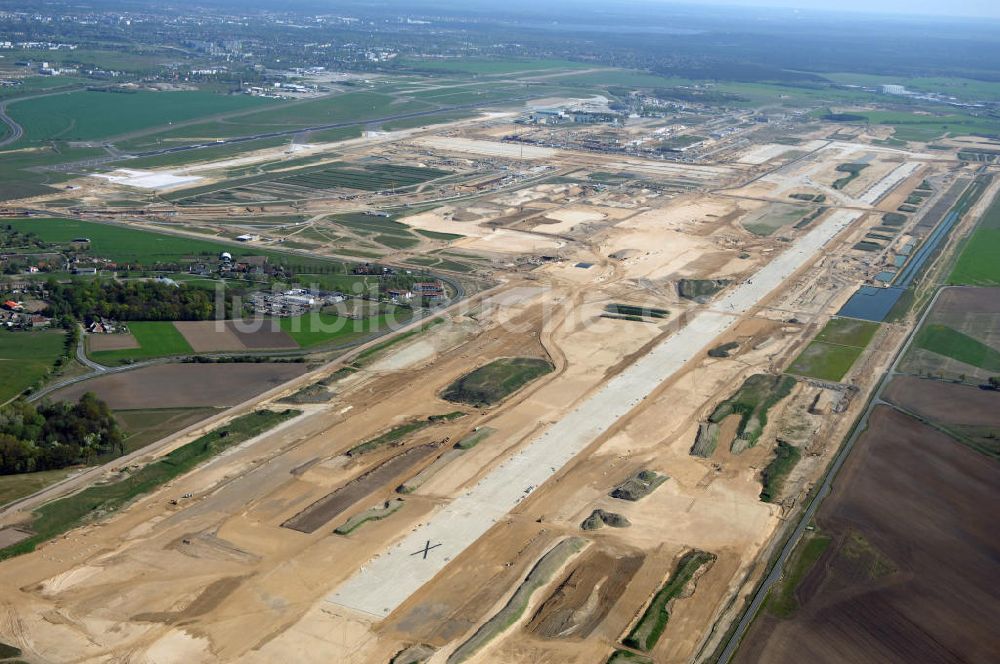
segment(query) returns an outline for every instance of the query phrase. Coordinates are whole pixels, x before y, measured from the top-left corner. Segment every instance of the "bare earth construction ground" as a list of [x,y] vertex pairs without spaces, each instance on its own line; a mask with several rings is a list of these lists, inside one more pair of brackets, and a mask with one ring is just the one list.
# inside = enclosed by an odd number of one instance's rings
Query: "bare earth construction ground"
[[[704,659],[761,567],[773,537],[816,479],[890,355],[890,347],[866,349],[841,384],[798,381],[789,397],[774,407],[756,445],[740,450],[722,444],[708,459],[690,454],[701,422],[751,374],[779,375],[855,289],[892,261],[891,252],[858,252],[852,247],[926,177],[950,181],[965,171],[951,156],[830,140],[836,126],[811,124],[793,162],[785,149],[742,144],[699,164],[529,146],[502,143],[510,117],[484,118],[338,145],[339,159],[361,162],[373,156],[456,171],[472,183],[436,184],[406,194],[316,198],[295,209],[311,219],[290,233],[311,232],[313,250],[337,255],[342,237],[366,251],[368,232],[410,233],[385,259],[408,270],[429,264],[479,278],[496,289],[449,313],[448,321],[372,357],[330,385],[329,400],[303,406],[304,415],[251,444],[241,445],[111,516],[0,565],[0,641],[15,641],[32,660],[389,662],[402,648],[423,642],[436,650],[430,662],[442,664],[503,607],[542,557],[567,538],[582,538],[585,545],[531,592],[523,612],[486,642],[470,662],[605,662],[685,553],[696,547],[716,558],[671,605],[669,622],[649,653],[656,663]],[[298,364],[157,365],[93,380],[72,389],[95,389],[123,409],[236,403],[302,374]],[[450,403],[441,394],[454,381],[495,359],[544,357],[555,369],[488,407]],[[761,471],[773,458],[778,437],[793,437],[804,458],[772,503],[761,501]],[[178,326],[196,349],[280,348],[283,338],[249,338],[233,327],[218,333],[200,324]],[[207,202],[169,217],[174,227],[219,228],[228,207]],[[613,498],[612,489],[642,469],[668,478],[639,502]],[[579,525],[597,508],[623,516],[632,525],[584,532]],[[838,163],[865,160],[872,166],[843,190],[832,189]],[[344,534],[333,530],[400,498],[403,505]],[[405,203],[424,211],[391,219],[357,213]],[[717,292],[700,303],[681,294],[681,279]],[[199,184],[223,182],[223,162],[198,168]],[[828,194],[824,209],[788,197],[801,190]],[[23,523],[29,515],[15,511],[0,516],[0,525]],[[103,181],[95,195],[123,194],[122,185]],[[387,433],[415,422],[426,424],[394,439]],[[609,316],[645,307],[657,316]],[[728,355],[709,357],[708,349],[734,343]],[[800,226],[790,206],[814,217]],[[385,442],[350,455],[362,442]],[[594,184],[620,176],[623,184]]]

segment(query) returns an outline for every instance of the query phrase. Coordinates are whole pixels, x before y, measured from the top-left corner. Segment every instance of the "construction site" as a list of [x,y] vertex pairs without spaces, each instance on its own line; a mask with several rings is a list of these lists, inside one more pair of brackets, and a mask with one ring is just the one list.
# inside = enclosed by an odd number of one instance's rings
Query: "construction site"
[[[832,322],[858,289],[889,287],[977,173],[952,152],[885,145],[876,129],[846,137],[835,124],[803,117],[753,125],[741,111],[717,123],[662,131],[662,123],[582,119],[514,126],[523,113],[495,112],[435,126],[376,133],[336,143],[270,148],[236,158],[73,180],[71,210],[80,218],[121,222],[189,237],[259,235],[253,244],[447,275],[463,285],[461,296],[400,330],[399,342],[371,342],[190,428],[140,458],[141,466],[250,409],[281,409],[291,398],[301,413],[101,518],[0,565],[0,634],[40,661],[248,662],[295,661],[388,662],[690,662],[711,660],[764,570],[783,529],[823,474],[906,330],[875,320],[866,336]],[[0,511],[0,539],[29,525],[31,502]],[[773,460],[790,447],[798,462],[779,471]],[[835,371],[826,348],[853,350]],[[323,397],[304,404],[293,397],[319,384]],[[108,466],[97,482],[115,482],[122,469]]]

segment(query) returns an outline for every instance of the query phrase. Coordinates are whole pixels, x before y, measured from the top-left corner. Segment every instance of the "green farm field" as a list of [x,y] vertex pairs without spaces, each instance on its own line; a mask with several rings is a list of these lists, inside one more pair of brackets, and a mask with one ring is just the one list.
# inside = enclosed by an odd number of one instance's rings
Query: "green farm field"
[[[363,122],[371,119],[410,112],[434,109],[434,104],[415,100],[399,101],[392,96],[365,91],[323,97],[266,108],[259,111],[224,120],[213,120],[150,134],[115,144],[121,149],[135,151],[166,145],[181,144],[250,135],[322,125],[349,122]],[[309,140],[315,141],[340,139],[318,137],[314,134]],[[339,128],[332,131],[343,132],[343,128]]]
[[949,284],[961,285],[1000,286],[1000,212],[1000,197],[997,197],[984,214],[977,227],[966,242],[948,279]]
[[8,108],[11,117],[25,129],[25,141],[34,143],[56,139],[74,141],[94,140],[211,115],[272,105],[275,101],[243,95],[226,95],[201,91],[115,93],[84,90],[69,93],[11,103]]
[[46,76],[29,76],[18,80],[20,84],[7,87],[0,87],[0,100],[15,97],[26,96],[76,86],[80,86],[90,83],[89,79],[67,76],[54,77]]
[[[243,255],[266,255],[270,262],[292,267],[298,275],[337,273],[346,274],[348,267],[345,263],[331,259],[295,255],[271,250],[254,248],[241,250],[239,245],[165,234],[143,229],[62,218],[19,218],[3,220],[3,224],[12,226],[21,232],[32,232],[44,241],[59,244],[66,244],[77,238],[86,237],[91,241],[86,253],[113,261],[148,265],[160,262],[177,262],[193,258],[213,258],[223,251],[231,252],[236,258]],[[363,281],[358,278],[349,281]]]
[[832,74],[824,74],[825,78],[839,83],[872,86],[899,84],[910,90],[953,95],[964,101],[1000,100],[1000,83],[993,81],[984,81],[958,77],[896,77],[854,73],[836,73]]
[[891,125],[894,129],[894,137],[901,140],[922,142],[932,140],[946,134],[956,136],[975,134],[1000,134],[1000,121],[977,117],[971,115],[951,113],[939,115],[930,115],[889,111],[864,111],[856,114],[866,118],[869,123],[875,125]]
[[117,350],[89,352],[89,356],[96,361],[106,365],[113,365],[148,359],[189,354],[193,354],[193,349],[171,321],[136,321],[129,324],[129,329],[139,344],[140,348]]
[[793,374],[836,382],[842,380],[871,341],[879,326],[877,323],[849,319],[835,318],[830,320],[824,328],[793,362],[787,371]]
[[449,72],[479,75],[490,75],[558,69],[586,69],[592,66],[586,63],[555,59],[497,59],[458,58],[429,60],[409,59],[403,61],[402,66],[421,71]]
[[806,574],[829,546],[831,542],[831,538],[813,533],[804,538],[797,547],[786,567],[780,585],[771,591],[767,598],[766,607],[773,615],[783,618],[790,618],[798,608],[798,601],[796,595],[796,590]]
[[125,452],[130,453],[219,412],[217,408],[207,407],[203,408],[171,408],[128,410],[117,410],[114,414],[125,434]]
[[815,340],[833,344],[865,348],[871,341],[878,329],[878,324],[867,321],[843,318],[832,318],[817,336]]
[[951,327],[939,324],[928,324],[921,328],[915,339],[915,343],[917,347],[958,361],[965,364],[991,372],[1000,373],[1000,351],[982,342],[977,339]]
[[44,241],[59,244],[65,244],[82,237],[90,239],[89,254],[118,262],[130,262],[147,263],[175,261],[185,257],[204,256],[216,256],[223,250],[232,250],[231,246],[205,240],[160,234],[144,230],[129,228],[122,226],[59,218],[6,219],[3,223],[23,232],[32,232]]
[[57,358],[62,354],[66,335],[60,331],[12,331],[0,330],[0,404],[10,400],[47,375]]

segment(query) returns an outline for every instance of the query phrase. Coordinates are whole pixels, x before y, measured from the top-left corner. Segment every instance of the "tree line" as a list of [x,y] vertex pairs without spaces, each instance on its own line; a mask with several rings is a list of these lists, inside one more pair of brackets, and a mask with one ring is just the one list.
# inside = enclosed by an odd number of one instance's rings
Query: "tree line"
[[154,281],[110,281],[94,280],[89,282],[75,280],[67,284],[61,284],[51,280],[48,285],[48,314],[54,317],[69,317],[80,319],[99,317],[123,321],[164,320],[174,321],[211,319],[215,313],[214,294],[204,289],[185,285],[176,285]]
[[82,463],[91,463],[101,454],[124,454],[124,437],[108,406],[91,393],[84,393],[76,403],[66,402],[46,403],[36,406],[20,399],[0,408],[0,475],[58,469]]

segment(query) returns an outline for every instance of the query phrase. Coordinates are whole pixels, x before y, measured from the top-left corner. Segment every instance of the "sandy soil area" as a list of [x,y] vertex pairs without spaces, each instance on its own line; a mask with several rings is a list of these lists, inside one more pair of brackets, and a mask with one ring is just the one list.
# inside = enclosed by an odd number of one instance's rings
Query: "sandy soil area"
[[[508,128],[480,123],[472,131],[442,130],[369,140],[393,159],[427,159],[429,150],[474,169],[503,168],[518,177],[583,172],[579,184],[535,184],[496,191],[465,191],[442,206],[402,219],[414,228],[464,235],[452,246],[495,259],[482,262],[498,289],[455,313],[452,321],[396,345],[332,386],[329,401],[303,406],[303,416],[248,443],[242,444],[110,516],[0,565],[0,641],[15,643],[39,661],[313,662],[386,662],[405,646],[423,642],[438,649],[431,664],[439,664],[505,603],[543,553],[568,536],[586,537],[587,547],[532,595],[526,612],[470,661],[603,663],[685,550],[700,548],[718,557],[676,603],[653,660],[671,664],[692,661],[746,594],[790,508],[823,466],[854,411],[827,417],[802,439],[811,453],[784,506],[760,502],[760,471],[772,458],[777,437],[819,387],[805,386],[778,410],[756,446],[735,454],[724,444],[708,460],[689,454],[700,421],[749,374],[780,371],[867,274],[847,248],[862,225],[864,203],[847,192],[828,196],[830,211],[803,229],[781,228],[785,238],[752,236],[739,222],[795,191],[830,189],[812,178],[856,153],[869,155],[885,173],[868,192],[916,156],[845,142],[766,173],[789,146],[760,145],[750,163],[691,164],[524,146],[492,140]],[[235,403],[300,374],[303,364],[160,365],[86,382],[119,409]],[[462,408],[463,416],[436,422],[362,455],[344,452],[395,427],[457,410],[439,395],[453,380],[498,357],[547,357],[556,368],[498,405]],[[599,185],[584,178],[598,169],[699,188],[693,193]],[[642,468],[669,476],[664,484],[636,503],[610,497],[612,488]],[[679,299],[675,281],[681,277],[734,280],[708,305]],[[344,520],[399,497],[403,507],[346,535],[332,533]],[[670,313],[634,321],[604,317],[609,303],[655,307]],[[583,532],[580,523],[597,508],[623,515],[632,525]],[[227,325],[224,344],[278,348],[278,337],[259,338]],[[365,203],[342,201],[312,208],[317,215],[364,208]],[[732,339],[741,345],[729,358],[709,358],[706,349]],[[187,326],[191,343],[218,344],[215,332]],[[435,473],[404,494],[398,488],[434,464]],[[873,352],[857,385],[885,359]],[[478,444],[460,453],[448,452],[472,436]]]
[[164,190],[199,181],[202,177],[194,176],[184,176],[176,175],[170,172],[158,171],[149,171],[130,169],[118,169],[107,174],[94,174],[93,177],[105,179],[115,184],[141,189]]

